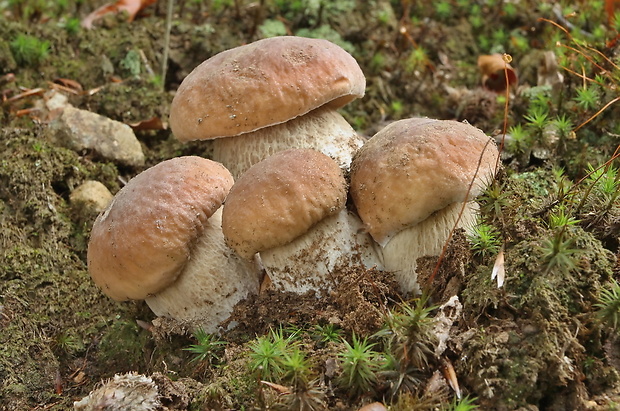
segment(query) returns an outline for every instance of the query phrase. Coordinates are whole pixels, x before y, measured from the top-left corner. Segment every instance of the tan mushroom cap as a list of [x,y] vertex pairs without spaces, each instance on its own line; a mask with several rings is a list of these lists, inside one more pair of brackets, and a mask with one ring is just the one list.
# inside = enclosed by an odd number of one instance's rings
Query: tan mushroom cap
[[93,279],[105,294],[116,300],[143,299],[160,291],[175,281],[188,260],[195,239],[200,235],[207,220],[221,205],[233,183],[233,179],[228,170],[218,163],[200,157],[188,156],[165,161],[142,172],[128,182],[117,194],[106,210],[100,214],[94,223],[88,248],[88,268]]
[[347,192],[346,182],[338,164],[328,156],[312,149],[289,149],[275,154],[249,168],[234,184],[225,202],[222,218],[222,228],[227,244],[241,256],[248,259],[258,252],[284,245],[304,234],[318,222],[342,209],[345,205]]
[[[375,134],[355,155],[351,167],[351,195],[361,218],[375,241],[383,245],[395,234],[405,228],[423,221],[433,213],[453,203],[467,201],[476,197],[493,176],[498,154],[495,144],[480,130],[470,124],[454,121],[413,118],[394,122]],[[469,194],[468,188],[475,174],[475,181]],[[476,173],[480,157],[484,151],[479,169]]]
[[289,36],[282,36],[265,39],[219,53],[200,64],[182,82],[171,105],[169,122],[173,133],[179,140],[184,141],[233,136],[285,122],[324,105],[329,105],[336,109],[363,95],[365,90],[365,77],[356,60],[342,48],[326,40]]

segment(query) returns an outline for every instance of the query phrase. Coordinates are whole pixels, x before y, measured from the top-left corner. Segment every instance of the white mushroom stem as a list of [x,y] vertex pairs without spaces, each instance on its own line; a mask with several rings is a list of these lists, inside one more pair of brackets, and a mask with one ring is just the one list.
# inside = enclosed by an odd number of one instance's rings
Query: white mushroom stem
[[368,268],[376,267],[382,269],[382,263],[376,246],[369,235],[363,230],[363,225],[357,216],[344,209],[339,212],[320,221],[306,233],[286,245],[260,252],[261,261],[275,289],[299,293],[304,293],[310,290],[315,290],[318,297],[324,296],[332,289],[337,280],[333,277],[338,268],[359,265]]
[[172,318],[182,322],[187,322],[196,327],[201,327],[206,333],[215,333],[220,323],[229,317],[237,303],[251,294],[257,294],[259,287],[259,277],[255,266],[237,256],[225,243],[221,228],[221,220],[222,208],[219,208],[207,221],[203,234],[197,240],[190,258],[177,280],[166,289],[145,299],[150,308],[156,315]]
[[417,280],[417,259],[424,256],[436,256],[440,254],[448,237],[450,232],[454,227],[463,228],[468,232],[474,227],[478,208],[476,202],[467,202],[457,225],[457,219],[464,203],[454,203],[436,212],[426,219],[415,225],[402,230],[387,241],[382,250],[384,267],[388,271],[394,272],[396,280],[400,285],[403,292],[411,292],[416,295],[421,293],[420,285]]
[[213,159],[223,164],[236,179],[246,170],[253,165],[277,152],[292,148],[311,148],[321,152],[334,159],[342,169],[348,170],[353,155],[363,144],[364,140],[338,112],[328,107],[322,107],[284,123],[232,137],[220,138],[213,140]]

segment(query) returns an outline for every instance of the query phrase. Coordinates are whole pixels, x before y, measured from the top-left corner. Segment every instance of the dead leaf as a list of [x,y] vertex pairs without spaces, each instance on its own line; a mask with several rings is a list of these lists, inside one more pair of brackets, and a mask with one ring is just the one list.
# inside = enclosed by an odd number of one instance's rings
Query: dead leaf
[[283,394],[288,394],[292,391],[291,390],[290,388],[279,384],[272,383],[267,381],[261,380],[261,383],[266,385],[278,392],[278,393]]
[[490,90],[499,93],[506,90],[506,75],[508,78],[508,87],[516,86],[518,82],[518,77],[515,70],[509,64],[505,62],[502,54],[494,54],[492,55],[482,55],[478,57],[478,66],[482,76],[482,86]]
[[460,400],[461,396],[461,393],[456,373],[451,362],[448,358],[442,358],[442,369],[444,377],[448,383],[448,385],[452,388],[456,395]]
[[27,89],[22,92],[11,97],[6,100],[9,104],[11,104],[19,100],[21,100],[28,97],[37,96],[41,96],[46,91],[42,88],[36,88],[32,89]]
[[499,289],[503,286],[505,278],[504,250],[502,246],[496,258],[492,272],[491,279],[497,278],[497,285]]
[[51,84],[51,88],[59,88],[64,90],[72,94],[78,95],[82,93],[83,89],[82,85],[78,82],[74,80],[65,78],[57,78]]
[[132,129],[137,131],[152,130],[163,130],[167,128],[167,125],[158,117],[152,117],[152,118],[134,123],[128,124]]
[[93,28],[93,23],[97,20],[108,14],[114,13],[118,13],[123,11],[127,12],[129,16],[128,20],[129,22],[133,21],[139,12],[146,7],[156,2],[156,0],[118,0],[115,2],[106,4],[95,10],[83,19],[81,23],[82,27],[89,29]]

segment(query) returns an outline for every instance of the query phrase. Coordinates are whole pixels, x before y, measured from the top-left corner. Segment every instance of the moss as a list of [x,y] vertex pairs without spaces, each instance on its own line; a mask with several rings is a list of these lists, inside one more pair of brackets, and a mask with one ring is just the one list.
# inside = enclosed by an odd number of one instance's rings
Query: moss
[[476,330],[464,347],[466,363],[460,365],[462,374],[481,396],[482,404],[496,402],[511,404],[515,407],[541,403],[568,384],[582,383],[577,369],[581,366],[588,342],[584,337],[591,326],[592,304],[604,281],[611,277],[614,260],[614,256],[591,234],[575,227],[572,234],[575,238],[576,248],[582,250],[578,255],[578,268],[574,270],[545,270],[539,250],[542,239],[549,234],[543,230],[540,237],[535,236],[506,249],[506,280],[505,289],[497,289],[490,280],[490,267],[479,267],[477,272],[469,276],[464,294],[464,304],[469,311],[468,316],[474,321],[485,323],[485,328]]
[[147,331],[142,329],[133,321],[122,320],[113,322],[109,327],[105,329],[98,348],[98,360],[109,365],[116,373],[144,370],[144,364],[149,360],[145,357],[147,350],[149,337]]
[[[71,373],[68,367],[71,356],[57,350],[56,336],[63,332],[81,342],[72,355],[85,355],[85,347],[91,346],[107,323],[116,321],[125,310],[111,302],[97,290],[87,273],[85,263],[78,256],[85,248],[75,249],[75,227],[68,215],[69,209],[66,199],[71,189],[85,179],[100,177],[107,181],[114,173],[104,167],[91,165],[71,151],[50,145],[39,133],[17,129],[5,129],[2,134],[5,157],[0,162],[0,228],[3,245],[0,249],[0,304],[2,308],[0,321],[3,331],[0,335],[0,372],[1,377],[0,397],[8,403],[16,404],[14,409],[29,408],[24,404],[49,402],[55,391],[54,381]],[[29,396],[22,395],[25,388]]]

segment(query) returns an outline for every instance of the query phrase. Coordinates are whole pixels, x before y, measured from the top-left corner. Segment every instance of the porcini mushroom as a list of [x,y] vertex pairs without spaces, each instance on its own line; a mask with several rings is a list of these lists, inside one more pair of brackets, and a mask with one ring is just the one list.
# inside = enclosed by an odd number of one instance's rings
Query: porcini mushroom
[[[426,255],[438,255],[454,226],[469,228],[475,223],[477,206],[473,201],[493,178],[498,154],[496,146],[483,132],[469,124],[455,121],[413,118],[393,122],[378,132],[356,153],[351,165],[351,180],[350,193],[359,214],[369,233],[382,247],[384,268],[393,271],[404,292],[420,293],[420,288],[417,282],[416,259]],[[459,214],[464,205],[464,211],[458,223]]]
[[89,273],[105,294],[118,301],[144,299],[156,315],[169,317],[202,327],[206,332],[216,332],[218,324],[229,316],[235,303],[258,290],[259,277],[251,264],[237,257],[225,244],[221,228],[221,205],[233,182],[232,176],[221,164],[199,157],[187,156],[164,161],[142,172],[128,182],[115,196],[112,202],[97,218],[92,228],[87,257]]
[[356,264],[371,266],[378,264],[378,259],[369,236],[361,231],[361,223],[358,218],[346,210],[347,185],[341,170],[333,159],[313,149],[291,149],[279,152],[252,166],[235,182],[224,204],[222,227],[227,244],[242,257],[249,260],[257,253],[275,289],[300,293],[314,289],[319,297],[333,287],[335,279],[331,277],[335,269],[342,264],[349,266]]
[[364,95],[365,77],[355,59],[340,47],[326,40],[286,36],[265,39],[219,53],[200,64],[183,80],[171,104],[169,121],[173,133],[180,141],[201,140],[213,140],[213,159],[224,164],[236,178],[250,166],[278,151],[290,148],[313,148],[332,157],[343,167],[348,168],[353,154],[362,144],[363,140],[336,110],[351,101]]
[[481,80],[483,87],[496,93],[504,92],[507,88],[516,87],[518,83],[518,77],[514,68],[505,59],[509,58],[497,53],[498,54],[486,55],[480,55],[477,62],[482,78]]

